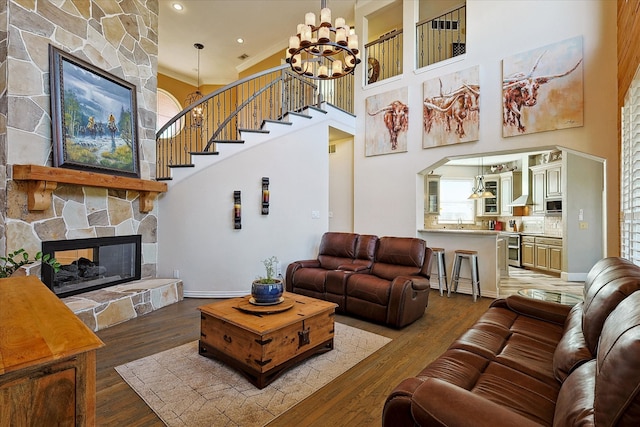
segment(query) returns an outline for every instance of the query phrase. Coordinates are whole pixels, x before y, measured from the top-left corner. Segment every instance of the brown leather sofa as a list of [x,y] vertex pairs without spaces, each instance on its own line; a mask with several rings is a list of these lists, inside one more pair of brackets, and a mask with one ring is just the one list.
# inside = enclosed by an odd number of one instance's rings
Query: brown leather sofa
[[585,280],[584,301],[573,307],[517,296],[496,300],[484,315],[440,356],[417,375],[401,382],[386,399],[383,414],[383,426],[626,426],[640,426],[640,268],[621,258],[605,258],[594,265]]
[[412,323],[423,315],[428,303],[429,285],[432,257],[432,252],[423,239],[400,237],[381,237],[351,233],[328,232],[322,236],[317,259],[296,261],[289,265],[286,272],[285,285],[287,291],[338,303],[337,312],[361,317],[365,319],[399,328]]

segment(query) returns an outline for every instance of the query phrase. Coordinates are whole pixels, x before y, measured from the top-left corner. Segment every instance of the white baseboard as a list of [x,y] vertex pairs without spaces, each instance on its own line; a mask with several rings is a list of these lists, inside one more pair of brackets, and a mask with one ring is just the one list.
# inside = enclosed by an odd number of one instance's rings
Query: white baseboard
[[241,297],[250,294],[246,291],[190,291],[184,290],[184,298],[226,298]]

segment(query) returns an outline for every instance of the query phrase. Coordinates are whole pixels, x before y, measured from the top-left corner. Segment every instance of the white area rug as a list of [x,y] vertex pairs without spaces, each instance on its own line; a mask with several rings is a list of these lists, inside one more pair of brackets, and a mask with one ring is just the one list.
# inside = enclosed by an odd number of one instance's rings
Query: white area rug
[[335,322],[334,349],[323,354],[317,355],[286,371],[277,379],[261,391],[235,370],[214,359],[199,356],[197,341],[122,365],[115,368],[122,377],[145,401],[156,414],[169,426],[244,426],[263,426],[388,343],[392,339]]

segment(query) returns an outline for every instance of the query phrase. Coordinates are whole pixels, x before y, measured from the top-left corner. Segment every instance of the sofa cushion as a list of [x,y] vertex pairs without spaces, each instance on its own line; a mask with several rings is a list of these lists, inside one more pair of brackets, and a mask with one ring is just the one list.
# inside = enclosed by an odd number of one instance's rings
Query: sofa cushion
[[365,266],[367,268],[371,268],[374,261],[376,251],[378,244],[379,238],[374,235],[359,235],[356,245],[355,254],[355,258],[353,261],[354,264]]
[[609,426],[637,426],[640,419],[640,364],[637,359],[640,354],[640,292],[635,292],[619,304],[606,320],[603,328],[596,359],[595,400],[594,404],[596,425]]
[[[416,378],[425,380],[425,385],[433,379],[439,380],[468,391],[473,395],[495,403],[510,411],[521,415],[540,424],[550,425],[554,411],[554,403],[558,394],[559,386],[540,381],[526,374],[497,363],[488,360],[477,354],[457,349],[449,349],[423,370]],[[456,406],[465,413],[470,414],[474,412],[468,406],[469,400],[453,402],[442,402],[453,410]],[[467,418],[467,425],[475,425],[471,420]],[[424,386],[420,386],[417,390],[418,395]],[[436,395],[432,399],[439,399]],[[473,398],[468,394],[469,399]]]
[[420,274],[424,261],[426,244],[424,240],[416,238],[390,237],[381,237],[379,242],[375,260],[371,274],[390,281],[399,276],[416,276]]
[[525,335],[515,333],[510,336],[501,352],[495,357],[495,361],[543,382],[559,387],[556,379],[553,374],[552,364],[555,345],[540,341]]
[[597,277],[603,273],[622,267],[622,268],[630,266],[633,266],[633,263],[623,258],[617,257],[608,257],[600,260],[595,263],[588,273],[585,281],[584,292],[585,296],[591,286],[596,280]]
[[358,235],[354,233],[327,232],[323,234],[320,245],[318,255],[318,259],[323,269],[328,270],[338,269],[341,264],[347,264],[351,263],[356,253],[356,246]]
[[489,363],[489,360],[477,354],[459,349],[449,349],[419,373],[417,377],[422,379],[431,378],[437,378],[467,390],[471,390],[478,380],[481,374]]
[[503,349],[507,341],[507,339],[511,334],[507,329],[499,328],[489,324],[475,325],[466,331],[450,345],[449,349],[459,349],[471,352],[479,355],[489,360],[493,360]]
[[306,289],[321,293],[325,292],[325,283],[327,272],[327,270],[323,268],[303,268],[298,270],[294,273],[295,281],[295,287],[298,289]]
[[562,338],[558,344],[554,353],[553,360],[553,369],[555,378],[562,383],[571,372],[583,363],[594,358],[594,356],[587,347],[582,330],[582,312],[583,304],[581,303],[574,306],[567,317]]
[[551,425],[554,416],[555,404],[559,390],[559,386],[536,379],[516,369],[512,369],[497,363],[490,363],[480,377],[478,382],[472,390],[473,393],[508,408],[513,411],[543,425]]
[[355,298],[360,300],[369,301],[386,307],[389,301],[390,289],[389,282],[390,281],[370,274],[353,274],[348,278],[346,293],[347,297]]
[[595,425],[594,418],[594,405],[596,366],[595,360],[592,360],[582,365],[569,375],[562,385],[556,404],[553,426],[558,427],[589,426]]
[[623,266],[600,274],[594,281],[586,293],[583,310],[583,330],[586,343],[591,353],[595,354],[601,332],[606,318],[621,301],[640,288],[640,274],[637,267],[629,266]]

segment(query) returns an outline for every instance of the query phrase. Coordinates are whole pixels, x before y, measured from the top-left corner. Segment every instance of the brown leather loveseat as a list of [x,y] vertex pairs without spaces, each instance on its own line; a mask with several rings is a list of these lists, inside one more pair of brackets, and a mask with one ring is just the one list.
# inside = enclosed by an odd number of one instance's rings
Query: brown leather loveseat
[[383,414],[383,426],[636,426],[640,425],[640,290],[640,268],[621,258],[605,258],[594,265],[585,280],[584,301],[573,307],[517,296],[496,300],[474,325],[454,342],[449,349],[415,376],[402,381],[386,399]]
[[381,237],[351,233],[326,232],[323,236],[320,243],[317,259],[296,261],[289,265],[286,272],[285,283],[287,291],[338,303],[337,312],[349,314],[369,320],[399,328],[414,322],[424,314],[428,301],[432,252],[423,239],[402,237]]

